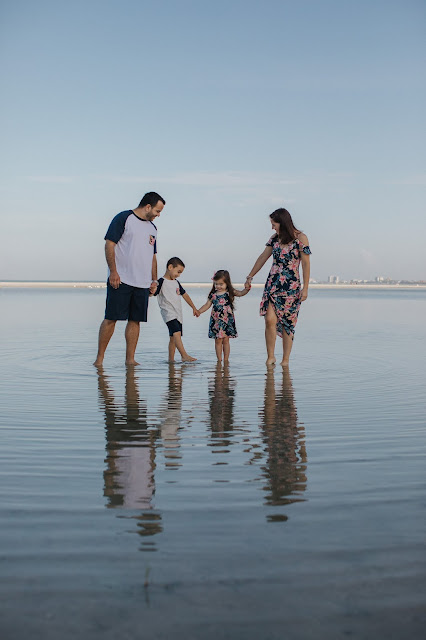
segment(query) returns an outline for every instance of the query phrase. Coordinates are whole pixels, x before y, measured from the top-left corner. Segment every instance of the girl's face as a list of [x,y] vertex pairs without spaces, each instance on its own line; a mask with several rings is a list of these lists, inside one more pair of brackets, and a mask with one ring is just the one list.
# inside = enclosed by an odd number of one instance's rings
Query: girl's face
[[215,280],[214,283],[215,288],[218,293],[223,293],[227,290],[227,286],[224,280],[222,279],[218,279],[220,280]]
[[276,222],[271,219],[271,221],[272,229],[278,234],[279,234],[280,226],[280,224]]

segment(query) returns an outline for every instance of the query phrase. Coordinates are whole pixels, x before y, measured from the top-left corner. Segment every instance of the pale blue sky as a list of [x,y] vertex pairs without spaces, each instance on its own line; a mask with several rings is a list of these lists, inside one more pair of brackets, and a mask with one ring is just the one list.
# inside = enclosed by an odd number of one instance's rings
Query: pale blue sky
[[145,191],[157,190],[168,202],[157,224],[160,271],[169,256],[177,254],[188,264],[182,281],[205,281],[218,268],[229,268],[235,282],[244,277],[271,234],[268,214],[280,205],[288,207],[297,226],[307,232],[312,249],[312,277],[322,280],[335,273],[344,278],[370,278],[380,275],[396,278],[426,279],[425,134],[426,3],[422,0],[284,0],[203,2],[191,0],[50,1],[5,0],[2,10],[0,39],[2,102],[1,107],[3,166],[0,187],[0,208],[4,238],[0,259],[0,279],[104,280],[103,236],[112,217],[121,210],[135,207]]

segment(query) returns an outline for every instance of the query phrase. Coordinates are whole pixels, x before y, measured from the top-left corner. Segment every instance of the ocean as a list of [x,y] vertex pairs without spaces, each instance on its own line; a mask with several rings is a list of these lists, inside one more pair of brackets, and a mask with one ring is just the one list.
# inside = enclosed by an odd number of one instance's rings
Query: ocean
[[[115,638],[255,639],[420,638],[424,634],[426,578],[425,558],[426,404],[425,382],[426,290],[312,290],[300,313],[289,370],[265,368],[264,326],[258,314],[261,288],[236,301],[236,320],[239,337],[231,342],[230,366],[216,366],[213,340],[207,339],[208,312],[196,320],[184,302],[184,343],[189,354],[199,358],[195,364],[167,363],[168,334],[155,301],[151,299],[148,324],[143,325],[136,356],[140,367],[124,367],[124,323],[118,323],[102,369],[93,368],[99,324],[104,314],[104,289],[12,289],[0,289],[1,317],[0,465],[1,633],[2,639]],[[208,288],[187,288],[198,307],[206,300]]]

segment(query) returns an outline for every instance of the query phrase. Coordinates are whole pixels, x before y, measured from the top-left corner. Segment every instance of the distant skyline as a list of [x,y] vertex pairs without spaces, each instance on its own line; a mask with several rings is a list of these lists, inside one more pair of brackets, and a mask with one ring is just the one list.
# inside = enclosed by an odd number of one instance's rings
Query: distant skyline
[[[102,240],[111,218],[119,211],[135,207],[145,191],[156,190],[168,201],[157,225],[160,272],[171,255],[179,255],[187,265],[184,281],[208,281],[217,268],[228,268],[234,281],[242,281],[272,233],[267,214],[281,205],[289,209],[297,226],[307,233],[312,250],[312,278],[325,281],[332,273],[344,280],[383,277],[408,280],[426,279],[426,201],[425,114],[426,3],[420,0],[300,1],[224,1],[206,4],[191,0],[154,2],[141,0],[74,2],[9,0],[2,4],[0,34],[1,80],[4,98],[1,107],[3,164],[0,185],[0,211],[5,241],[0,254],[0,280],[105,280],[106,272]],[[256,278],[261,282],[269,266]]]

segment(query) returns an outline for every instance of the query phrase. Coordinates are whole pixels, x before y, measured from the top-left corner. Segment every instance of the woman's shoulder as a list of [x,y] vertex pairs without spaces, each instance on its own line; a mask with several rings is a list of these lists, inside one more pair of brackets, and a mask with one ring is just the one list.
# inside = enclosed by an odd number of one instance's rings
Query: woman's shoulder
[[272,246],[277,242],[279,242],[279,238],[277,232],[270,237],[265,246]]
[[301,232],[298,232],[296,235],[296,240],[298,240],[301,244],[306,245],[310,244],[309,243],[308,238],[305,233]]

